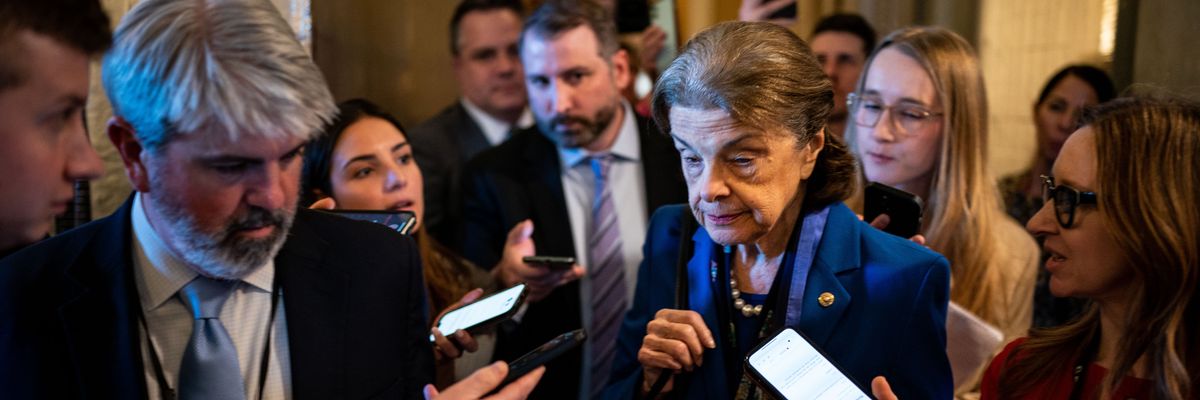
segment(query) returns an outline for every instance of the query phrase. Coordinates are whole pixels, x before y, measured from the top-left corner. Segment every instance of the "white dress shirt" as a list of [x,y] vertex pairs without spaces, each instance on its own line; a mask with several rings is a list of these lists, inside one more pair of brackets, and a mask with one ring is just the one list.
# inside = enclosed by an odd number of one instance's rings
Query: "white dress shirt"
[[[135,197],[132,212],[133,242],[133,259],[136,285],[149,333],[148,339],[146,329],[139,328],[149,399],[161,399],[160,390],[152,357],[156,352],[167,385],[177,390],[180,365],[193,328],[192,315],[176,294],[198,274],[177,259],[165,245],[146,217],[140,192]],[[291,399],[290,362],[283,298],[278,302],[274,321],[269,321],[272,307],[271,298],[274,276],[273,259],[241,280],[221,309],[220,319],[236,347],[247,399]],[[263,355],[269,356],[268,371],[265,382],[259,382]],[[270,334],[270,352],[263,351]],[[260,397],[260,383],[263,390]]]
[[[485,137],[493,147],[505,141],[510,136],[510,131],[514,130],[513,124],[507,122],[494,117],[475,105],[465,98],[461,98],[460,102],[469,115],[480,128]],[[527,106],[522,112],[516,123],[516,129],[523,129],[531,126],[535,123],[530,111]]]
[[[642,259],[642,245],[645,239],[648,218],[645,191],[644,165],[641,158],[639,133],[635,115],[629,104],[622,100],[623,113],[619,132],[609,152],[614,155],[608,176],[619,226],[627,292],[627,307],[631,305],[636,285],[637,272]],[[563,148],[558,146],[562,172],[561,176],[577,262],[588,270],[589,255],[587,227],[591,226],[591,215],[594,198],[595,180],[589,158],[591,154],[580,148]],[[592,315],[590,280],[586,274],[581,281],[581,310],[584,327],[590,331]],[[582,371],[581,382],[581,395],[587,397],[590,375],[587,371]],[[590,342],[584,342],[585,366],[590,365]]]

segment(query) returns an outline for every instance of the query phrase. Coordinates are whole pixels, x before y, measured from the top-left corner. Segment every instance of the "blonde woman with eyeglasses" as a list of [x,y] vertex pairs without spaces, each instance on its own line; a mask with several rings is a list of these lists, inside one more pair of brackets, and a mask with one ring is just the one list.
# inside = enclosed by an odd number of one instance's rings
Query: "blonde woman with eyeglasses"
[[[851,101],[851,119],[846,136],[860,161],[864,180],[890,185],[921,197],[925,205],[921,232],[930,248],[946,256],[951,263],[952,282],[951,301],[998,330],[1006,338],[1022,337],[1031,325],[1033,292],[1038,262],[1038,250],[1032,238],[1004,213],[994,181],[986,169],[987,139],[987,114],[986,95],[977,57],[968,43],[955,33],[944,29],[916,27],[892,32],[879,46],[870,58]],[[956,347],[956,343],[973,341],[950,324],[947,341],[958,394],[975,388],[980,368],[994,348],[975,344]]]

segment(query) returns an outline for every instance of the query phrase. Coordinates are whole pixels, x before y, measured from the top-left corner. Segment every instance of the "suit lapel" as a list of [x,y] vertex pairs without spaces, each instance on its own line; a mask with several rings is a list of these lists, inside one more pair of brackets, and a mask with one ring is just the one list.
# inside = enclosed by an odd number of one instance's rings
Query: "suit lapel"
[[349,288],[349,278],[342,270],[324,265],[322,254],[328,245],[307,221],[306,210],[300,210],[286,242],[275,260],[276,275],[280,282],[288,330],[289,354],[292,371],[291,376],[293,391],[317,398],[334,398],[345,391],[348,378],[345,365],[346,299],[346,293]]
[[455,103],[453,110],[454,114],[453,119],[455,123],[454,133],[461,149],[460,155],[462,164],[470,159],[475,155],[492,146],[483,133],[477,122],[473,120],[460,101]]
[[525,168],[523,172],[528,191],[522,195],[529,196],[530,212],[532,219],[540,223],[534,230],[535,239],[540,252],[547,254],[576,256],[571,226],[562,181],[560,159],[555,145],[534,128],[525,131],[528,141],[524,147]]
[[686,200],[686,185],[683,180],[678,154],[667,138],[659,133],[650,120],[638,116],[639,139],[645,186],[646,203],[648,208],[647,215],[652,215],[657,208],[666,205],[679,203]]
[[[842,284],[837,275],[844,272],[859,268],[861,264],[859,235],[860,223],[851,211],[841,204],[835,204],[830,211],[812,268],[809,273],[803,297],[802,312],[798,328],[818,346],[824,346],[838,325],[853,300],[849,292]],[[820,297],[827,293],[832,295],[833,303],[823,307]]]
[[65,273],[63,299],[59,312],[69,353],[74,360],[80,385],[80,393],[90,393],[105,397],[105,392],[116,397],[144,398],[146,391],[138,325],[139,301],[132,271],[131,245],[132,233],[130,218],[131,198],[111,216],[95,222],[103,226],[91,240],[81,244],[76,261]]

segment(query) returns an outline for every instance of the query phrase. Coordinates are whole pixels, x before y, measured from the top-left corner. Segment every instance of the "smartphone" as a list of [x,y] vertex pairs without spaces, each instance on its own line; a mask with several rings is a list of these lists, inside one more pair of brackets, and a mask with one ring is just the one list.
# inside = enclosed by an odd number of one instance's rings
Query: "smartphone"
[[[449,312],[442,316],[437,322],[437,329],[445,335],[449,335],[461,329],[473,333],[478,332],[508,319],[517,312],[525,297],[527,287],[523,283],[479,299],[474,302]],[[436,341],[432,333],[429,338],[431,342]]]
[[530,352],[509,363],[509,372],[497,389],[501,388],[525,375],[540,366],[544,365],[572,349],[576,348],[585,341],[587,336],[584,329],[578,329],[563,334],[551,340]]
[[371,210],[347,210],[335,209],[333,210],[323,210],[348,218],[376,223],[384,225],[402,234],[409,234],[416,221],[416,217],[414,213],[410,211],[393,211]]
[[922,224],[923,202],[918,196],[877,182],[871,182],[865,189],[864,220],[869,223],[881,214],[888,214],[890,221],[883,231],[907,239],[919,233]]
[[786,328],[752,349],[745,359],[745,365],[751,377],[758,385],[771,392],[776,398],[788,400],[809,399],[850,400],[871,399],[861,387],[849,377],[822,352],[810,343],[808,339],[792,328]]
[[793,1],[792,3],[774,12],[767,17],[767,20],[782,19],[791,19],[793,20],[797,18],[797,4]]
[[521,259],[522,261],[528,264],[544,265],[551,269],[557,270],[570,269],[574,264],[576,260],[572,257],[546,256],[526,256]]

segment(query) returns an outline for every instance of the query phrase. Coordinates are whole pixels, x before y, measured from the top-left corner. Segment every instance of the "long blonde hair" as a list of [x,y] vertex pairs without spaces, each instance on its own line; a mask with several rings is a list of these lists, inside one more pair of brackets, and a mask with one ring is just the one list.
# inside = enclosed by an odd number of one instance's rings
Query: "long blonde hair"
[[[1123,331],[1108,333],[1119,335],[1115,360],[1103,384],[1111,394],[1142,355],[1148,359],[1146,373],[1154,383],[1152,398],[1175,399],[1196,398],[1200,393],[1196,385],[1200,380],[1200,302],[1196,295],[1200,279],[1200,217],[1200,176],[1195,173],[1200,167],[1200,105],[1170,99],[1126,98],[1095,107],[1086,122],[1095,131],[1097,176],[1096,192],[1099,212],[1134,273],[1135,293],[1131,296]],[[1100,311],[1094,305],[1082,318],[1065,326],[1033,331],[1029,340],[1017,348],[1008,359],[999,384],[1001,398],[1016,398],[1061,371],[1063,360],[1075,360],[1100,332]]]
[[[917,61],[930,76],[943,108],[943,128],[926,206],[923,231],[929,247],[945,256],[951,262],[953,278],[951,300],[991,323],[1000,325],[1005,311],[992,304],[1002,287],[997,285],[1005,259],[999,247],[1000,239],[993,228],[1003,217],[998,192],[986,168],[988,114],[985,88],[978,60],[973,49],[962,37],[947,29],[928,27],[910,27],[893,32],[883,40],[866,63],[855,90],[863,92],[868,72],[880,51],[890,47]],[[848,124],[846,137],[854,143],[857,128],[855,124]]]

